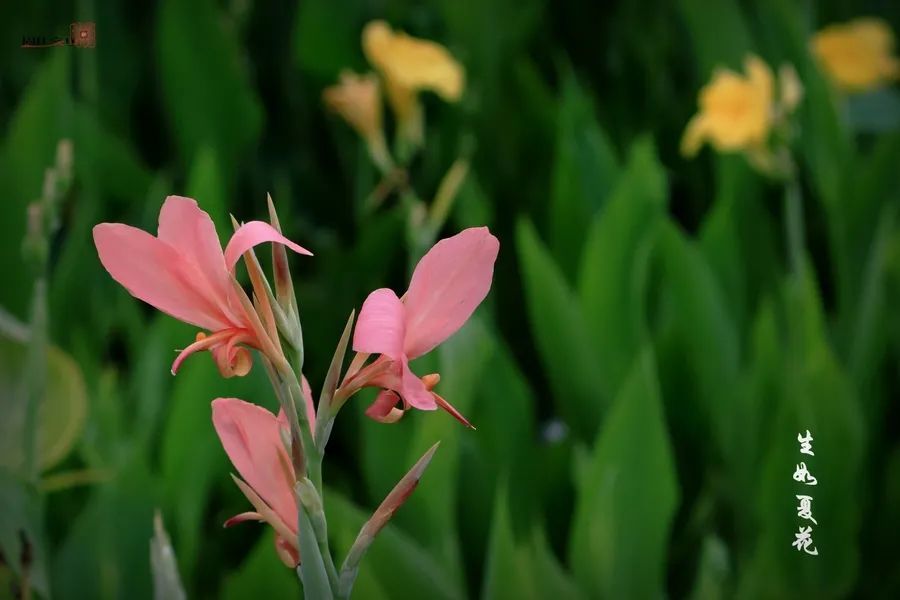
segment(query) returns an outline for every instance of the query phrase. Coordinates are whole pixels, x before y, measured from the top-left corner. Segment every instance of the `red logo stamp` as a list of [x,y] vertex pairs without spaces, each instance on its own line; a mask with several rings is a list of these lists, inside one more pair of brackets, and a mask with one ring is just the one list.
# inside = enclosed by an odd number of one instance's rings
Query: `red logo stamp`
[[44,48],[62,46],[73,46],[81,48],[95,48],[96,44],[96,29],[95,22],[76,22],[69,25],[69,35],[64,38],[57,36],[23,36],[21,44],[21,48]]
[[94,22],[78,22],[70,24],[70,38],[72,45],[79,47],[94,48],[96,45],[96,30]]

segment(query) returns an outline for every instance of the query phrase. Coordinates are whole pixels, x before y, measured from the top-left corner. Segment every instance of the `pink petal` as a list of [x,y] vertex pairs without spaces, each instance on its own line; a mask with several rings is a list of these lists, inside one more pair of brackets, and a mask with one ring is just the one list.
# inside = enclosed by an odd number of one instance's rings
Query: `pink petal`
[[168,196],[162,206],[159,216],[158,238],[168,244],[181,254],[184,260],[191,262],[196,268],[196,276],[203,279],[204,288],[210,290],[210,299],[219,305],[221,310],[236,324],[241,323],[239,306],[228,300],[233,292],[229,274],[226,269],[222,247],[213,222],[207,213],[200,209],[196,201],[190,198],[178,196]]
[[197,286],[192,283],[190,275],[195,269],[185,264],[180,254],[168,244],[141,230],[127,225],[114,223],[102,223],[93,227],[93,237],[101,263],[111,276],[135,297],[180,320],[208,330],[218,330],[228,328],[230,324],[221,312]]
[[407,316],[405,350],[408,357],[413,359],[429,351],[452,335],[464,324],[487,295],[491,285],[494,265],[499,249],[499,241],[485,227],[467,229],[452,237],[440,241],[428,251],[418,264],[413,274],[409,288],[404,298]]
[[306,255],[312,256],[311,252],[291,241],[281,234],[269,224],[261,221],[251,221],[238,228],[230,239],[224,253],[224,259],[228,270],[233,271],[237,262],[244,253],[257,245],[267,242],[271,242],[283,244],[295,252]]
[[403,415],[404,411],[396,408],[401,399],[399,395],[395,392],[390,390],[382,390],[378,395],[375,400],[365,411],[366,416],[383,423],[392,423],[398,421]]
[[401,388],[400,393],[404,401],[410,405],[421,410],[435,410],[437,405],[433,395],[426,387],[423,381],[411,371],[405,358],[402,359]]
[[276,417],[262,407],[234,398],[218,398],[212,402],[213,424],[225,450],[234,466],[247,483],[286,524],[297,523],[297,514],[293,491],[294,478],[290,460],[283,446]]
[[223,527],[227,528],[243,522],[250,521],[263,522],[264,518],[258,513],[253,511],[249,511],[234,516],[225,521]]
[[370,293],[366,299],[361,309],[354,333],[353,346],[354,351],[375,354],[384,354],[397,360],[403,352],[405,328],[405,312],[404,305],[393,291],[387,288],[381,288]]
[[301,381],[302,391],[306,405],[308,418],[310,422],[310,426],[313,432],[315,431],[316,413],[315,407],[313,399],[313,394],[309,383],[305,376],[301,376]]

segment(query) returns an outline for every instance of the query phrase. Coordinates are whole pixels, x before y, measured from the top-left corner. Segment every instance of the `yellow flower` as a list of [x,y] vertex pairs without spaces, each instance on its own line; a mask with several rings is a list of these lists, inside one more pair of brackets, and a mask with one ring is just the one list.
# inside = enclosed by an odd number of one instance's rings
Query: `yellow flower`
[[773,121],[773,76],[769,67],[759,57],[749,56],[745,61],[746,77],[725,68],[717,70],[708,84],[699,93],[699,111],[688,124],[682,140],[681,150],[684,155],[691,156],[696,154],[704,142],[708,142],[718,151],[738,151],[761,147],[766,144]]
[[382,107],[378,80],[373,74],[359,75],[346,70],[341,72],[339,83],[325,89],[323,93],[323,101],[328,108],[341,116],[367,142],[372,158],[383,171],[389,170],[393,165],[385,142],[382,127]]
[[459,100],[463,92],[465,75],[462,67],[443,46],[431,41],[415,38],[401,32],[395,32],[383,21],[377,20],[366,24],[362,34],[362,46],[368,60],[384,77],[387,96],[396,115],[401,132],[411,141],[420,143],[422,135],[421,112],[417,97],[418,91],[433,91],[450,103]]
[[323,100],[328,108],[338,114],[364,138],[367,139],[381,132],[382,124],[382,112],[378,82],[375,76],[371,74],[361,76],[346,70],[341,72],[339,83],[325,89],[323,93]]
[[893,34],[889,27],[882,19],[863,17],[841,24],[830,25],[813,36],[812,49],[828,75],[839,87],[849,92],[858,92],[873,89],[900,77],[900,60],[892,54],[895,42]]

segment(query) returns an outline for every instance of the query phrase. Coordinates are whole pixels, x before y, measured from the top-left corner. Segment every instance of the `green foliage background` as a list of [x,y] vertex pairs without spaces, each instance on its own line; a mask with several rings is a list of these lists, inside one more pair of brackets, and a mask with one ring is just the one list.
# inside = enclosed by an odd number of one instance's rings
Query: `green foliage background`
[[[342,68],[366,69],[358,33],[372,17],[447,45],[467,68],[467,92],[458,106],[427,97],[427,149],[412,167],[413,183],[428,198],[458,154],[473,162],[444,233],[487,223],[502,242],[492,294],[467,327],[421,362],[442,373],[441,390],[479,429],[468,432],[444,414],[415,412],[390,427],[363,418],[364,397],[355,399],[342,413],[326,460],[327,506],[334,547],[345,553],[367,515],[415,459],[438,438],[443,442],[422,483],[367,555],[355,592],[358,598],[900,597],[900,438],[898,432],[900,257],[900,132],[895,91],[852,101],[837,97],[807,52],[810,34],[827,23],[866,14],[879,14],[900,30],[900,6],[893,2],[685,0],[613,3],[536,0],[161,2],[156,5],[85,1],[10,3],[0,10],[0,191],[0,307],[27,323],[33,275],[20,259],[28,203],[38,197],[58,139],[73,139],[76,175],[51,246],[50,339],[57,348],[42,444],[65,441],[37,490],[21,482],[10,449],[19,438],[24,345],[4,330],[0,371],[5,447],[0,479],[0,596],[13,589],[23,531],[30,544],[30,579],[36,592],[60,598],[140,598],[152,596],[149,550],[154,507],[162,510],[190,597],[297,596],[298,584],[276,558],[270,532],[251,524],[223,531],[221,522],[248,506],[228,476],[230,466],[211,426],[209,400],[232,395],[273,407],[276,403],[259,368],[243,379],[222,380],[207,357],[195,357],[172,379],[168,364],[195,331],[136,302],[102,270],[90,239],[91,226],[104,220],[151,229],[166,194],[192,195],[226,232],[229,212],[244,220],[265,217],[265,192],[272,192],[288,236],[315,251],[315,259],[292,258],[307,347],[308,377],[319,385],[348,314],[375,287],[405,288],[407,216],[394,198],[373,214],[363,214],[363,200],[379,179],[352,131],[322,109],[320,94]],[[786,261],[782,189],[755,174],[740,156],[679,157],[678,142],[701,87],[717,64],[737,67],[751,50],[773,64],[793,62],[806,89],[796,146],[807,238],[804,268],[791,272]],[[75,20],[97,22],[97,49],[18,49],[22,35],[62,35]],[[790,546],[798,524],[795,493],[814,495],[816,558]],[[817,488],[802,488],[791,477],[798,455],[797,432],[813,431]]]

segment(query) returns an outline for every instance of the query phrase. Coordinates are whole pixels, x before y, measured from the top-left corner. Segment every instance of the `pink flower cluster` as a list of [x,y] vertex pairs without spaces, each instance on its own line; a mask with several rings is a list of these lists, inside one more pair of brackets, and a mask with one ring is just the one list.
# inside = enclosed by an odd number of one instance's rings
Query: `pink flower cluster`
[[[280,244],[300,254],[313,255],[281,234],[276,225],[254,220],[238,227],[223,250],[211,218],[191,198],[168,196],[160,210],[158,236],[120,223],[101,223],[94,228],[93,235],[100,261],[113,278],[135,297],[180,320],[200,328],[195,340],[179,353],[172,366],[173,375],[188,355],[208,349],[223,377],[246,375],[252,367],[251,348],[259,351],[264,361],[283,361],[278,333],[267,329],[253,304],[234,277],[237,260],[265,241]],[[341,385],[346,398],[365,386],[382,389],[365,414],[381,422],[395,422],[409,406],[427,411],[441,407],[468,426],[469,422],[434,390],[439,374],[416,376],[409,362],[433,349],[462,327],[489,292],[499,242],[485,227],[468,229],[436,244],[419,262],[403,297],[386,288],[373,291],[363,304],[353,337],[357,368],[348,373]],[[251,520],[268,522],[276,531],[276,550],[286,565],[296,566],[300,559],[297,538],[298,509],[294,489],[298,478],[290,454],[290,424],[283,411],[277,417],[262,407],[234,398],[219,398],[212,401],[212,421],[225,450],[242,479],[234,478],[255,509],[230,518],[226,525]],[[315,430],[316,410],[308,383],[300,375],[311,432]],[[378,355],[366,366],[369,355]]]

